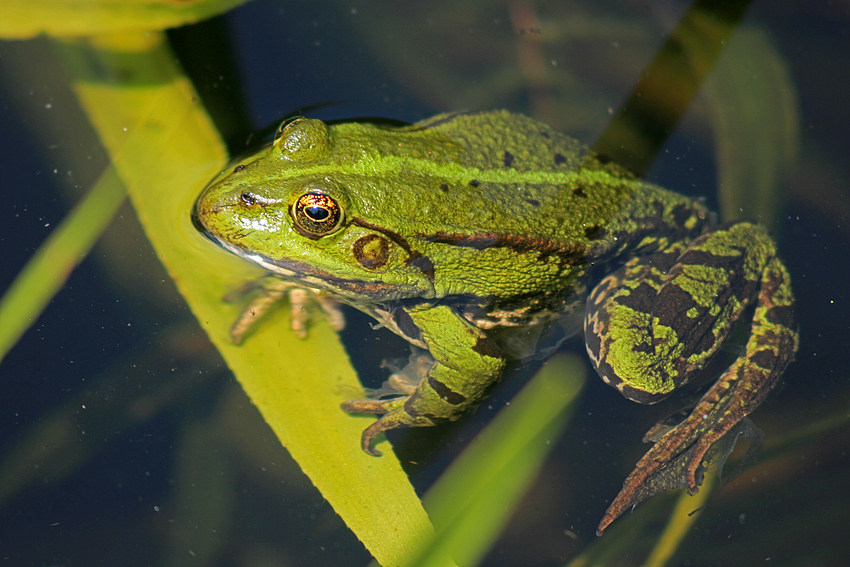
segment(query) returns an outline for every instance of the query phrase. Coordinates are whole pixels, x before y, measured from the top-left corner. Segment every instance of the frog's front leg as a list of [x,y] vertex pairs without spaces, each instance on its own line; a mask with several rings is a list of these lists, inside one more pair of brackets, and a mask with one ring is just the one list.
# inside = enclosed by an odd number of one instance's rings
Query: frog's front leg
[[708,449],[740,420],[754,410],[774,386],[797,349],[798,340],[789,275],[776,254],[774,243],[762,228],[747,222],[717,228],[686,246],[678,244],[664,252],[631,261],[600,284],[588,300],[586,320],[586,342],[591,359],[600,375],[629,398],[644,403],[656,402],[694,376],[724,342],[735,322],[754,300],[756,305],[745,352],[730,366],[702,398],[688,418],[664,435],[638,463],[599,525],[599,533],[619,515],[638,502],[640,489],[678,456],[688,454],[681,481],[694,493],[698,488],[696,474]]
[[252,294],[250,301],[243,309],[240,315],[231,326],[230,335],[233,343],[239,345],[273,307],[288,297],[290,302],[290,323],[292,331],[300,338],[306,338],[308,323],[311,317],[311,306],[314,302],[321,308],[330,326],[337,332],[345,328],[345,319],[338,302],[331,296],[322,291],[305,288],[293,282],[274,276],[264,276],[250,281],[236,290],[226,295],[224,299],[228,303],[236,301],[246,295]]
[[381,453],[372,447],[373,441],[383,431],[399,427],[431,426],[441,422],[455,420],[484,397],[488,386],[500,378],[505,365],[505,359],[499,346],[481,330],[446,305],[414,307],[406,310],[420,335],[416,338],[424,342],[435,361],[412,394],[385,400],[368,399],[350,400],[342,404],[342,410],[351,413],[374,413],[382,416],[362,433],[362,447],[365,452],[378,457]]

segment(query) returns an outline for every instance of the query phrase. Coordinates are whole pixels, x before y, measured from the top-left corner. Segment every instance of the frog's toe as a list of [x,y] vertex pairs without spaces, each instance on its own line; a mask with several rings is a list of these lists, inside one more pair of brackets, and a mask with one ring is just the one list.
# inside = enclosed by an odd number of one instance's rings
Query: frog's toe
[[373,448],[374,439],[385,431],[401,427],[433,426],[436,422],[428,417],[409,413],[405,407],[405,402],[408,398],[404,397],[388,400],[377,400],[367,399],[347,401],[341,404],[341,408],[348,413],[373,413],[381,415],[379,419],[363,431],[361,438],[361,447],[365,453],[375,456],[379,456],[383,453]]
[[378,457],[382,455],[382,452],[373,447],[373,440],[384,431],[390,428],[385,425],[382,420],[378,420],[363,431],[361,438],[361,447],[363,451],[370,455]]
[[[685,479],[688,491],[693,495],[699,491],[699,487],[702,483],[702,473],[709,464],[708,462],[704,462],[707,453],[714,443],[724,435],[711,432],[708,434],[704,435],[698,439],[694,445],[685,473]],[[723,433],[728,429],[727,427]]]
[[356,399],[354,400],[348,400],[340,404],[341,409],[347,413],[357,414],[358,413],[371,413],[381,415],[386,414],[389,410],[387,402],[391,402],[393,400],[361,399]]
[[387,430],[403,427],[434,426],[435,422],[429,418],[420,416],[412,416],[402,409],[393,411],[385,414],[370,426],[363,431],[361,438],[361,446],[365,453],[375,456],[379,456],[383,453],[373,448],[373,442],[376,437]]
[[[393,400],[356,399],[346,401],[341,404],[341,409],[348,413],[371,413],[385,416],[389,410],[386,403]],[[374,449],[373,444],[374,440],[380,433],[395,426],[385,421],[381,418],[363,431],[361,438],[361,447],[363,451],[372,456],[381,456],[382,452]]]

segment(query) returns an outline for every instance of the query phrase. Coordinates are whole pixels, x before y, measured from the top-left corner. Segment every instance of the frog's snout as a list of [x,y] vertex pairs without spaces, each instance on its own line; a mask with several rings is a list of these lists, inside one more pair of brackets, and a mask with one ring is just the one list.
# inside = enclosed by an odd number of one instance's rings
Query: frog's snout
[[205,237],[214,243],[219,244],[218,240],[207,227],[203,222],[203,218],[207,217],[210,213],[207,202],[205,202],[204,198],[208,192],[204,191],[197,198],[191,210],[191,221],[196,230],[202,234]]

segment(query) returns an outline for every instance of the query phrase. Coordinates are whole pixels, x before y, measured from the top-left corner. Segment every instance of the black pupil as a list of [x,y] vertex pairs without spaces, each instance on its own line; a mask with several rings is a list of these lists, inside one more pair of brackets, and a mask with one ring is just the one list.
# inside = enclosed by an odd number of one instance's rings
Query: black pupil
[[326,220],[330,215],[329,211],[325,208],[313,205],[315,206],[309,206],[304,209],[305,214],[312,220],[318,222]]

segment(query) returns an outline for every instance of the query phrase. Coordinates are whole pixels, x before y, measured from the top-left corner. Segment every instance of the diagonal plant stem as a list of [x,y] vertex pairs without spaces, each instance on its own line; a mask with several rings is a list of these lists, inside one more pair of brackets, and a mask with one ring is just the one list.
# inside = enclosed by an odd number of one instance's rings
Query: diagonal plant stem
[[83,260],[99,237],[104,232],[126,196],[125,187],[111,165],[102,175],[96,184],[72,210],[27,263],[0,299],[0,361],[37,319],[50,301],[62,287],[76,266]]

